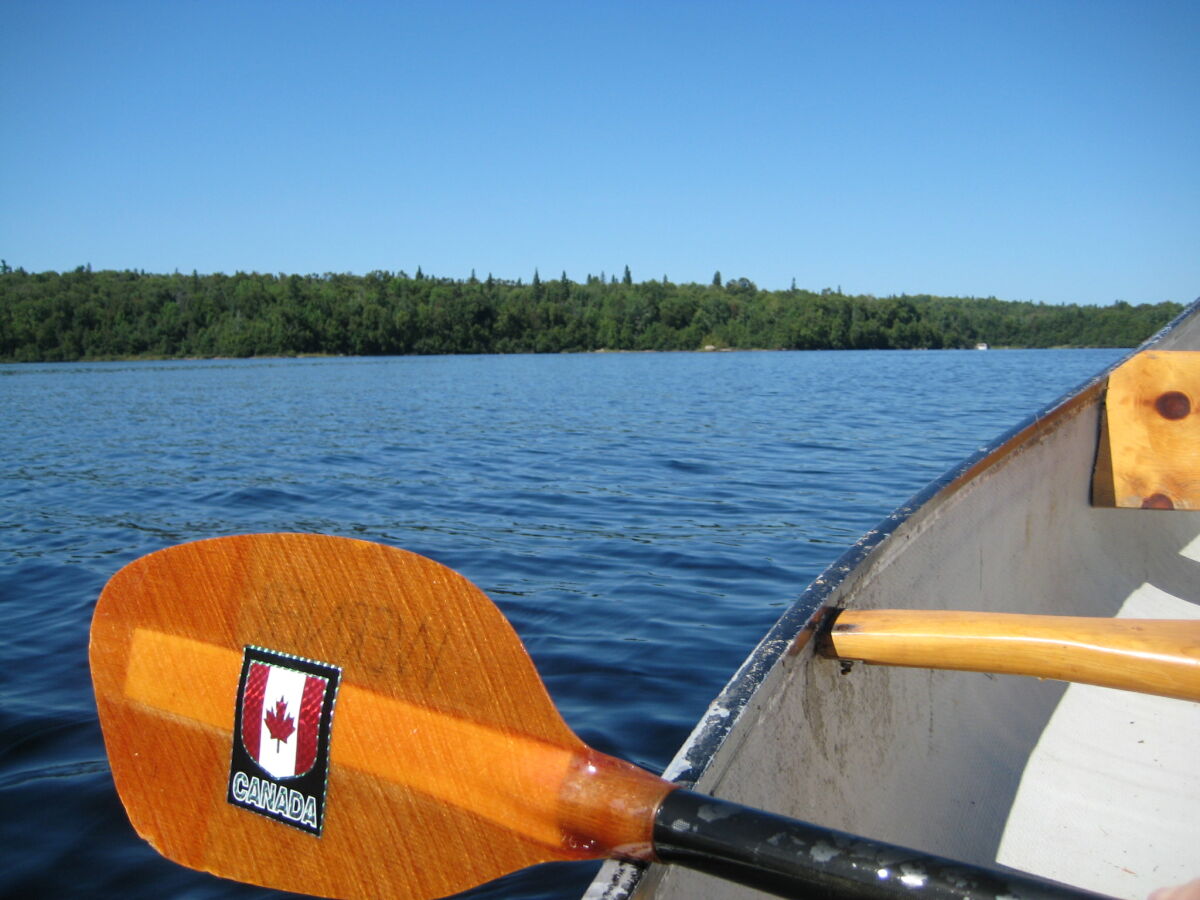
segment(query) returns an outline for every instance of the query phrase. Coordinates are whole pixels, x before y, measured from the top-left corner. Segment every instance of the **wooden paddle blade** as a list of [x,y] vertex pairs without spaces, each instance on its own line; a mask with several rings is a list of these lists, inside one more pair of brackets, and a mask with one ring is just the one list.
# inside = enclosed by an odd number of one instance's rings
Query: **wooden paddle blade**
[[876,664],[1023,675],[1097,685],[1200,702],[1200,620],[1147,620],[944,611],[842,609],[822,641],[822,652],[827,656]]
[[648,853],[654,810],[669,786],[654,776],[588,749],[563,723],[518,638],[497,608],[465,578],[429,559],[374,543],[315,535],[268,534],[206,540],[158,551],[121,569],[103,590],[93,618],[90,653],[94,687],[114,780],[136,831],[167,857],[196,869],[273,888],[334,897],[438,898],[542,861]]

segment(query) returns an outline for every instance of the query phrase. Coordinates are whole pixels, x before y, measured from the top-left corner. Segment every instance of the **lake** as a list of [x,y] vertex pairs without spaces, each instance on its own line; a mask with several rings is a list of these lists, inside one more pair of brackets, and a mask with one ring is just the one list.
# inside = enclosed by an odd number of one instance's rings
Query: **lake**
[[[182,541],[245,532],[308,531],[359,537],[421,552],[463,573],[496,601],[520,633],[568,724],[593,747],[661,772],[706,706],[775,619],[819,572],[888,512],[956,462],[1124,354],[1118,350],[775,352],[370,358],[0,365],[0,886],[0,896],[263,897],[273,894],[186,870],[159,858],[130,828],[109,777],[87,669],[87,634],[95,598],[114,571],[141,555]],[[578,897],[596,865],[558,864],[522,872],[471,893],[483,897]]]

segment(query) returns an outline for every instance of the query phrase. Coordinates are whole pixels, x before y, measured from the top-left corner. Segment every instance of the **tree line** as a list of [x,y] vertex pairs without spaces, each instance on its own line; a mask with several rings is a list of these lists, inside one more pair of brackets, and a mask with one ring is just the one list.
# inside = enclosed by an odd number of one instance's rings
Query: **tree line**
[[665,279],[634,282],[627,267],[622,278],[590,275],[582,282],[533,276],[532,280],[453,279],[378,270],[367,274],[150,274],[139,271],[92,271],[88,265],[66,272],[29,273],[0,263],[0,361],[17,362],[149,358],[282,356],[308,354],[371,355],[555,352],[609,350],[965,348],[977,345],[1024,347],[1135,346],[1182,310],[1179,304],[1052,305],[987,298],[848,295],[832,290],[762,290],[747,278],[676,284]]

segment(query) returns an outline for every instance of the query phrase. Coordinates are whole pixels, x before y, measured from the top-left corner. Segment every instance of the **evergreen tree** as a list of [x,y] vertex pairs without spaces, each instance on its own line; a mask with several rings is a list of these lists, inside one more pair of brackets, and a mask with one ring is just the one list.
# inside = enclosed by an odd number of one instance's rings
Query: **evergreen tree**
[[533,289],[488,275],[486,284],[427,276],[419,267],[416,278],[377,271],[364,275],[168,274],[77,270],[31,274],[0,261],[0,361],[12,362],[143,357],[286,355],[301,353],[364,354],[513,352],[609,349],[697,349],[708,344],[725,347],[795,349],[969,347],[982,340],[997,346],[1134,346],[1181,311],[1178,304],[1083,306],[932,296],[848,296],[828,288],[818,293],[792,287],[787,291],[761,290],[747,278],[734,278],[720,289],[654,280],[634,285],[628,267],[623,288],[615,275],[575,285],[565,276],[545,284],[535,269]]

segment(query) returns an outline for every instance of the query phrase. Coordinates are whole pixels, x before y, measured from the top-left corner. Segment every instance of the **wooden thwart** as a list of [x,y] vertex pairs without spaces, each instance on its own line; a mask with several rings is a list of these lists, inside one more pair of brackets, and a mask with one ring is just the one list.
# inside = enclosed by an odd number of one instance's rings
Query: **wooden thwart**
[[840,612],[823,640],[822,653],[836,658],[877,664],[1023,675],[1097,685],[1200,702],[1200,621],[1067,617],[980,612],[846,609]]
[[1148,351],[1138,354],[1113,371],[1109,377],[1099,449],[1093,479],[1093,506],[1157,509],[1200,509],[1200,351]]

